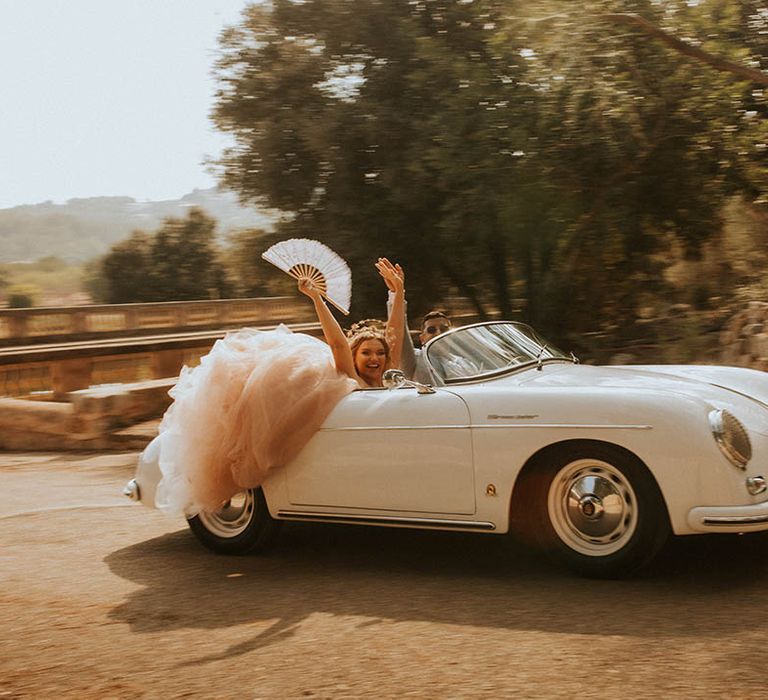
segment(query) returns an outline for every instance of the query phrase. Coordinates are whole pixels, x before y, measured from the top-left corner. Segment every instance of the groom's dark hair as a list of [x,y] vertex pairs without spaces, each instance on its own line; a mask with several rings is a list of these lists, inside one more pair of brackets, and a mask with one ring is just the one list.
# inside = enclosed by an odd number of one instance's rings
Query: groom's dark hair
[[438,318],[443,318],[450,321],[450,318],[445,311],[441,310],[432,310],[426,314],[423,318],[421,326],[422,330],[430,320]]

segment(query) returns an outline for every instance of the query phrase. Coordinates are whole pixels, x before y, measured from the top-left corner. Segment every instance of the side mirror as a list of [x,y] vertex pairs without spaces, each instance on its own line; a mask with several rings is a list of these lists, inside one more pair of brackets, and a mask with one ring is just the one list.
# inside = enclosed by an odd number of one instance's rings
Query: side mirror
[[389,390],[396,389],[406,384],[406,377],[402,370],[396,369],[388,369],[383,373],[382,380],[383,386]]
[[383,386],[389,390],[397,389],[404,386],[409,387],[416,388],[419,394],[432,394],[436,392],[432,387],[406,378],[404,372],[398,369],[388,369],[383,373],[382,380]]

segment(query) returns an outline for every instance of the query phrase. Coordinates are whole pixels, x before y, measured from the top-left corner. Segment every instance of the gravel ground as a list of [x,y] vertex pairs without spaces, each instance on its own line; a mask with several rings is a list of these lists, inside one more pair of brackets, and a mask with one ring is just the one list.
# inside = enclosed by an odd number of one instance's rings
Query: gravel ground
[[503,537],[336,526],[288,525],[274,548],[261,556],[219,557],[200,548],[183,523],[124,500],[119,491],[131,474],[136,455],[4,455],[0,462],[0,698],[502,698],[615,697],[638,698],[767,698],[765,657],[768,569],[766,536],[687,538],[673,542],[653,569],[640,578],[616,582],[582,581],[563,573]]

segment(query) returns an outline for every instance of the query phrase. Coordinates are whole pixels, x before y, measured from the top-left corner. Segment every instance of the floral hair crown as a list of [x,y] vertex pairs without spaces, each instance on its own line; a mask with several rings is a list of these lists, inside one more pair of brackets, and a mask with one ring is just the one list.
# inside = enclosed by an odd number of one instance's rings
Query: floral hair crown
[[378,319],[363,319],[353,324],[346,333],[347,337],[351,338],[363,332],[372,332],[380,334],[384,334],[386,330],[386,323]]

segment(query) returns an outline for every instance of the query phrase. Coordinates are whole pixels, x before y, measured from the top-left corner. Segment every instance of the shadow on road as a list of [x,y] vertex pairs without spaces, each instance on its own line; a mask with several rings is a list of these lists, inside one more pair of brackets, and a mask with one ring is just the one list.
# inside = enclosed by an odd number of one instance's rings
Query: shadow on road
[[217,556],[204,550],[186,530],[145,541],[110,554],[105,561],[115,574],[143,586],[110,612],[113,619],[130,624],[133,632],[142,633],[178,628],[207,629],[274,621],[271,627],[246,642],[234,645],[218,656],[198,659],[196,663],[243,654],[291,636],[300,622],[315,613],[366,618],[361,626],[413,621],[552,632],[646,637],[719,636],[736,624],[765,628],[768,610],[763,592],[768,581],[768,539],[765,535],[692,537],[673,540],[652,568],[641,577],[622,581],[594,581],[576,578],[550,567],[544,560],[504,537],[347,526],[290,524],[282,529],[277,547],[263,554],[244,557]]

